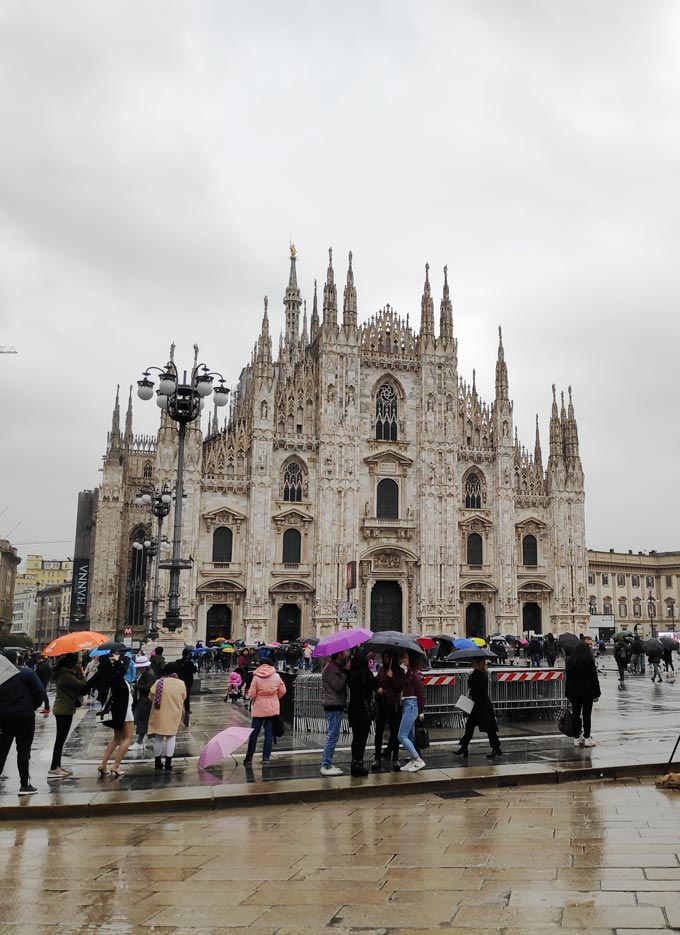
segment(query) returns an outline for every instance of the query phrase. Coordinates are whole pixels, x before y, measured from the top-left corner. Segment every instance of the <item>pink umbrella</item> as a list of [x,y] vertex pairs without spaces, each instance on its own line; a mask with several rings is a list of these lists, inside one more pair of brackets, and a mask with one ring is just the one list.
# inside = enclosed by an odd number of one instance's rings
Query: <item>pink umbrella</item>
[[252,728],[236,727],[229,727],[211,738],[201,751],[198,762],[199,767],[206,768],[233,754],[235,750],[247,741],[252,732]]

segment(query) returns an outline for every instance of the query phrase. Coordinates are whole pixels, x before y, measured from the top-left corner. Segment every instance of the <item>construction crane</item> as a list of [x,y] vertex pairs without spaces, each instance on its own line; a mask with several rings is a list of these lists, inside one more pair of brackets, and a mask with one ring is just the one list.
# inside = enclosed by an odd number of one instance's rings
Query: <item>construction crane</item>
[[14,347],[15,346],[0,346],[0,354],[16,354],[18,353]]

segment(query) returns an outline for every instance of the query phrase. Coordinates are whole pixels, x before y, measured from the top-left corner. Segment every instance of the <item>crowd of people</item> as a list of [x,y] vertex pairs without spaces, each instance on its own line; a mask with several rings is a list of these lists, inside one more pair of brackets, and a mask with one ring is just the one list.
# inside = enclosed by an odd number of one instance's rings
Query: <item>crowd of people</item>
[[[36,791],[30,781],[29,762],[35,727],[35,712],[55,717],[55,734],[47,780],[54,783],[73,774],[61,761],[78,707],[89,702],[97,703],[97,715],[112,732],[96,770],[99,779],[124,777],[122,765],[128,750],[143,750],[147,738],[153,743],[154,769],[171,771],[177,735],[182,725],[189,726],[191,689],[195,673],[204,669],[203,654],[188,646],[177,661],[167,662],[161,645],[148,656],[127,651],[82,658],[71,652],[52,661],[36,653],[23,658],[9,650],[0,655],[0,773],[14,741],[16,745],[22,796]],[[417,772],[426,766],[421,750],[428,745],[422,734],[425,700],[422,670],[424,654],[386,650],[380,657],[360,650],[336,653],[324,662],[321,681],[326,730],[320,773],[329,778],[343,773],[333,761],[345,710],[351,732],[351,776],[367,776],[366,747],[374,725],[372,771],[388,769]],[[263,734],[262,764],[268,766],[281,723],[280,701],[287,691],[280,673],[289,647],[277,659],[277,648],[263,644],[256,647],[237,646],[234,652],[209,655],[229,659],[225,702],[244,703],[250,709],[252,728],[244,763],[247,769],[252,765],[259,738]],[[562,646],[551,633],[544,638],[532,637],[525,648],[530,666],[539,665],[543,659],[552,667],[561,653],[565,656],[566,692],[577,728],[574,744],[594,747],[591,731],[592,710],[600,695],[596,658],[603,650],[583,635],[576,646]],[[476,728],[488,736],[491,760],[503,755],[496,717],[490,697],[486,658],[471,659],[472,671],[468,680],[469,711],[465,730],[453,755],[465,757]],[[663,661],[669,674],[673,672],[672,650],[646,653],[640,638],[617,637],[613,653],[621,683],[627,674],[644,674],[646,656],[653,668],[652,680],[661,679],[660,668]],[[302,645],[293,662],[298,669],[312,663],[311,646]],[[47,690],[52,681],[55,690],[52,705]],[[407,760],[399,761],[402,750]]]

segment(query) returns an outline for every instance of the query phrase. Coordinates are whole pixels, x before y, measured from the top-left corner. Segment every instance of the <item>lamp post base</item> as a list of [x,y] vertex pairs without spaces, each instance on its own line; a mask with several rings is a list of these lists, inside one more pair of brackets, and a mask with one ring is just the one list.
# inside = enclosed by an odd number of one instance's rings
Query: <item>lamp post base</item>
[[172,632],[182,627],[182,619],[178,612],[177,614],[167,613],[162,624],[164,628]]

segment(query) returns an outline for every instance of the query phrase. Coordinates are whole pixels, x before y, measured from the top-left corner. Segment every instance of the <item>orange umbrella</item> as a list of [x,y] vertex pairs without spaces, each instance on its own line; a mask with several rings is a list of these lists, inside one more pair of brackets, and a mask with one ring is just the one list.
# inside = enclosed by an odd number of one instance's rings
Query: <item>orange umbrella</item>
[[54,640],[43,650],[43,654],[47,656],[56,656],[63,655],[67,653],[77,653],[83,651],[92,649],[107,641],[108,637],[97,632],[91,631],[79,631],[69,633]]

